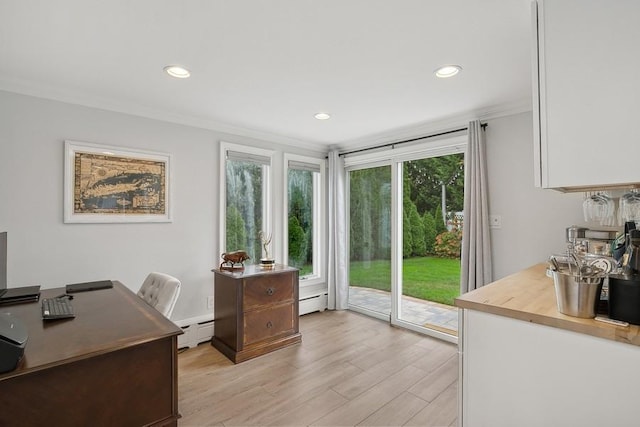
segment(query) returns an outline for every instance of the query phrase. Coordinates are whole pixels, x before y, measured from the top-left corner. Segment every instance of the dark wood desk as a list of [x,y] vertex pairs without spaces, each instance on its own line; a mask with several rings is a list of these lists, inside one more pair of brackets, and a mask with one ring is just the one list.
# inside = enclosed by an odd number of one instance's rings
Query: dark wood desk
[[[15,370],[0,375],[0,426],[20,425],[115,426],[177,425],[177,337],[183,331],[118,282],[114,282],[114,288],[74,294],[72,302],[76,315],[74,319],[42,321],[40,302],[0,306],[0,313],[11,313],[26,325],[29,335],[23,359]],[[41,298],[57,296],[64,293],[64,288],[42,290]]]

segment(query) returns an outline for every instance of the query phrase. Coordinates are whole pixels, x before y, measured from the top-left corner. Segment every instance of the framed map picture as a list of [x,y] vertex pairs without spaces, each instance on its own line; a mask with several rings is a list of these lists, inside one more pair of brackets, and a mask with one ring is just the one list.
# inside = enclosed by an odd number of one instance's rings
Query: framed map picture
[[166,154],[72,141],[65,141],[64,217],[64,223],[110,223],[133,222],[171,222],[170,185],[171,156]]

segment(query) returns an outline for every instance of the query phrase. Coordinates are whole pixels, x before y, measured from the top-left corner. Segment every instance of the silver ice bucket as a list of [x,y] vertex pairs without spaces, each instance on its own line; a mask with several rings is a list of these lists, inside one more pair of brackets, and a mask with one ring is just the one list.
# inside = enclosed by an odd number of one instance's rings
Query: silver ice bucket
[[557,302],[557,308],[560,313],[571,316],[581,318],[594,318],[600,299],[604,275],[588,276],[580,276],[578,272],[560,271],[556,271],[550,270],[553,277]]

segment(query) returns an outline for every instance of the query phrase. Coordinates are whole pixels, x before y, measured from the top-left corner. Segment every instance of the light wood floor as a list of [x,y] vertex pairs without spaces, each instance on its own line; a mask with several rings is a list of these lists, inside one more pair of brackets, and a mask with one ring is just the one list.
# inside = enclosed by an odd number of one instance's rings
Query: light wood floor
[[301,316],[302,343],[235,365],[207,343],[179,354],[179,426],[247,426],[251,425],[330,426],[456,426],[458,369],[457,348],[453,345],[388,325],[384,322],[348,311],[328,311]]

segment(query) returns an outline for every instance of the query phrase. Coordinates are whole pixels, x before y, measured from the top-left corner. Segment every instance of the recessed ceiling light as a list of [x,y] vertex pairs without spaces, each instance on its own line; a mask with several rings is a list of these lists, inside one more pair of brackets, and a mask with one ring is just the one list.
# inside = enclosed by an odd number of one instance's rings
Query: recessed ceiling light
[[331,117],[330,114],[321,112],[316,114],[315,115],[314,117],[319,120],[326,120],[330,118]]
[[165,67],[164,66],[164,71],[169,75],[176,78],[186,78],[190,77],[190,71],[187,69],[181,66],[177,65],[170,65]]
[[458,65],[447,65],[439,68],[435,70],[435,75],[440,78],[446,78],[451,77],[459,73],[462,69],[462,67]]

